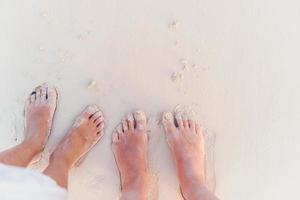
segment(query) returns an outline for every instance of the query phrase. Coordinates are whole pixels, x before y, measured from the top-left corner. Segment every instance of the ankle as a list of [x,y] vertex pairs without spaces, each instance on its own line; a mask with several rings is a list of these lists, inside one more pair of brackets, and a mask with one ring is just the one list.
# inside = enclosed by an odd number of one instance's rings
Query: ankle
[[70,161],[69,161],[67,157],[62,154],[59,153],[55,151],[51,154],[49,161],[50,159],[50,165],[58,165],[65,169],[70,170],[72,166]]
[[205,183],[203,178],[192,178],[188,179],[180,180],[180,186],[182,194],[185,198],[190,199],[198,199],[194,197],[200,196],[198,195],[201,194],[204,189],[206,190],[206,188]]
[[122,200],[133,199],[137,199],[141,200],[146,199],[147,195],[148,181],[148,174],[146,173],[140,173],[142,174],[127,177],[127,179],[123,181],[122,182],[122,194],[121,198]]
[[70,169],[68,165],[60,160],[57,160],[50,157],[50,162],[48,166],[44,171],[43,173],[51,178],[60,186],[66,189],[67,189],[68,181],[68,177],[69,171]]
[[181,189],[182,197],[183,195],[184,199],[195,200],[201,199],[206,200],[220,200],[205,186],[207,185],[199,184],[195,186],[193,187],[195,188],[190,188],[189,190],[185,190]]
[[28,149],[33,155],[36,155],[40,153],[44,150],[44,146],[36,143],[35,141],[29,140],[25,140],[20,144],[23,148],[24,146],[24,149]]

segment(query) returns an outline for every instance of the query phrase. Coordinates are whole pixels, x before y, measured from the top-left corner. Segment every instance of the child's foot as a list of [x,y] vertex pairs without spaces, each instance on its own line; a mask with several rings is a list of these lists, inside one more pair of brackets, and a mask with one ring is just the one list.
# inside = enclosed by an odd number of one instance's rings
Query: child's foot
[[30,143],[30,146],[39,152],[43,150],[51,131],[51,128],[54,114],[56,109],[57,101],[57,93],[55,88],[45,83],[45,84],[37,87],[29,96],[26,101],[25,110],[25,120],[26,118],[25,127],[25,138],[24,142]]
[[63,162],[69,169],[72,167],[101,139],[104,133],[103,131],[104,127],[104,118],[102,113],[99,108],[95,105],[89,105],[83,112],[80,116],[76,119],[74,124],[69,131],[69,132],[58,146],[51,156],[50,161],[54,162],[54,160],[58,162]]
[[[187,198],[192,193],[196,193],[196,191],[199,187],[196,186],[201,185],[205,185],[205,154],[204,139],[200,125],[191,120],[179,113],[175,114],[175,119],[171,112],[166,112],[163,117],[163,123],[166,135],[167,141],[171,150],[175,162],[180,183],[180,187],[182,191],[184,197]],[[176,119],[176,125],[174,124]]]
[[116,129],[113,134],[113,142],[112,146],[115,157],[119,170],[121,178],[121,182],[122,194],[121,199],[138,200],[147,199],[148,168],[148,163],[147,150],[148,142],[146,130],[146,117],[143,111],[136,111],[133,115],[129,114]]

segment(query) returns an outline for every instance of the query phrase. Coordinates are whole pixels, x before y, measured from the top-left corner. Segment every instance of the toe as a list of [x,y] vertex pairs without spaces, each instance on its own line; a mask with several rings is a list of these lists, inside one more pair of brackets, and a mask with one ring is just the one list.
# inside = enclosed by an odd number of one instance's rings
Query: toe
[[196,123],[195,124],[195,130],[197,135],[202,135],[202,126],[200,124]]
[[98,126],[98,124],[103,122],[104,124],[104,120],[103,116],[101,116],[97,118],[92,122],[97,126]]
[[43,101],[47,99],[47,88],[45,84],[44,83],[41,87],[41,94],[40,95],[42,101],[43,99]]
[[112,135],[112,140],[113,144],[115,144],[119,142],[119,136],[118,132],[114,131]]
[[35,88],[36,96],[36,100],[39,101],[41,100],[41,88],[43,87],[39,86]]
[[134,128],[134,118],[132,114],[130,113],[128,114],[127,115],[126,119],[127,121],[129,130],[133,130]]
[[98,123],[96,127],[98,128],[98,130],[102,131],[104,128],[105,123],[102,121]]
[[163,114],[163,118],[162,120],[164,128],[166,131],[167,133],[170,130],[174,130],[176,127],[174,121],[174,117],[172,113],[170,112],[166,112]]
[[125,118],[124,120],[123,118],[122,123],[122,128],[124,132],[128,130],[129,128],[128,129],[128,124]]
[[100,110],[97,105],[91,105],[87,106],[83,113],[83,116],[89,119],[91,119],[96,112],[100,111]]
[[182,117],[183,125],[184,128],[189,128],[188,118],[186,113],[183,113]]
[[48,103],[55,104],[56,104],[57,98],[58,97],[56,88],[52,86],[47,85],[49,84],[44,84],[44,86],[46,89],[46,99],[50,102]]
[[97,134],[97,141],[98,141],[103,137],[104,133],[104,131],[98,131]]
[[188,120],[188,124],[190,129],[194,131],[195,129],[195,122],[193,120],[189,119]]
[[182,113],[181,112],[177,112],[175,115],[176,122],[179,128],[182,129],[184,128],[182,116]]
[[135,112],[134,113],[134,118],[136,126],[136,129],[139,130],[143,131],[146,130],[146,116],[144,112],[144,111],[139,110]]
[[90,119],[90,121],[94,122],[99,118],[102,116],[102,112],[99,110],[97,111],[93,114],[92,115]]
[[31,94],[30,98],[30,102],[33,103],[36,101],[36,91],[33,91]]
[[115,131],[118,133],[119,139],[122,139],[124,136],[123,127],[122,129],[122,124],[119,124],[116,129]]
[[122,125],[121,124],[116,127],[116,132],[120,134],[124,134],[123,133]]
[[97,132],[102,132],[104,128],[104,124],[105,126],[104,122],[101,122],[97,124],[96,129],[97,127]]

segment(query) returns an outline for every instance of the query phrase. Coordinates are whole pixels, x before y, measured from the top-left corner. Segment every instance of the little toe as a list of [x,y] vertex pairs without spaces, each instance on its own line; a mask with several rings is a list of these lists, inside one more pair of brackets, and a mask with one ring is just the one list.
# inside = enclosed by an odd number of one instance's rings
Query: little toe
[[183,129],[184,127],[183,121],[182,114],[181,112],[176,112],[175,115],[176,122],[179,128],[179,129]]
[[98,139],[97,137],[98,141],[103,137],[104,133],[104,131],[98,131],[97,133]]
[[104,129],[105,123],[104,122],[99,122],[101,123],[98,123],[96,127],[97,129],[97,134],[100,135],[98,134],[102,135],[104,133]]
[[116,128],[116,132],[119,134],[123,134],[124,133],[123,130],[122,126],[120,123]]
[[170,130],[174,130],[176,127],[174,121],[174,117],[172,113],[170,112],[165,112],[163,115],[162,121],[164,128],[166,131],[167,133]]
[[33,91],[31,94],[30,99],[30,103],[34,103],[36,100],[36,91]]
[[122,126],[122,124],[119,124],[116,128],[116,130],[115,130],[118,134],[120,140],[124,138],[125,136]]
[[134,113],[134,118],[136,126],[136,129],[142,131],[146,130],[146,116],[144,112],[144,111],[139,110],[135,112]]
[[134,118],[132,114],[133,113],[128,113],[126,117],[127,122],[128,124],[128,128],[129,130],[133,130],[134,128]]
[[118,132],[114,131],[112,135],[112,140],[113,144],[117,144],[119,141],[119,136]]
[[202,126],[200,124],[196,123],[195,124],[195,130],[196,134],[202,136],[203,132],[202,134]]

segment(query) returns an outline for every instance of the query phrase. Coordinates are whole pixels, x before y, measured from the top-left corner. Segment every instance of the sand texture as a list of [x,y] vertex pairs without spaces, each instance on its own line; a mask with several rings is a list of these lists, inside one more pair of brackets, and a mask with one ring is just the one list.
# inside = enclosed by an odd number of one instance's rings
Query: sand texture
[[299,187],[300,173],[299,123],[300,119],[300,62],[299,58],[300,46],[300,2],[292,0],[215,1],[197,0],[151,0],[118,1],[114,0],[78,0],[68,1],[54,0],[36,1],[32,0],[22,1],[0,0],[0,151],[17,144],[23,139],[24,115],[24,104],[27,94],[37,85],[46,81],[56,86],[60,95],[52,133],[41,160],[32,167],[40,170],[47,165],[50,153],[73,123],[75,118],[87,104],[98,104],[104,114],[106,121],[105,135],[78,167],[71,171],[69,200],[114,200],[119,198],[119,178],[111,147],[111,132],[127,113],[139,109],[145,110],[149,124],[149,149],[150,165],[153,175],[151,181],[151,196],[155,199],[158,195],[161,200],[181,200],[174,166],[161,125],[161,114],[166,111],[178,109],[178,105],[183,106],[194,113],[205,129],[207,141],[208,157],[207,165],[209,174],[210,186],[222,200],[267,200],[300,199]]

